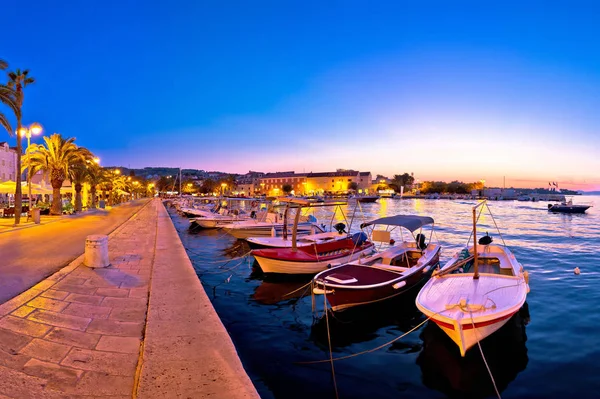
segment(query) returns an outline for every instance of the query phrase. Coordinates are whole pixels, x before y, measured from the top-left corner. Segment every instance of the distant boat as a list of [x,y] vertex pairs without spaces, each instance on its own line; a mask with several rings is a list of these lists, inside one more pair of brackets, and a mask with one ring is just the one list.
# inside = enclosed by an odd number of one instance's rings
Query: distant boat
[[583,213],[593,205],[579,204],[573,204],[572,199],[570,199],[557,204],[548,204],[548,211],[556,213]]
[[473,208],[473,246],[465,248],[454,256],[441,270],[434,272],[432,277],[420,291],[416,299],[417,308],[440,327],[458,346],[463,358],[467,350],[502,327],[524,304],[529,290],[528,275],[512,253],[505,245],[492,244],[492,239],[487,235],[481,238],[478,243],[476,234],[477,208],[486,204],[485,199]]
[[358,202],[365,203],[373,203],[377,201],[380,198],[379,195],[364,195],[362,196],[356,196],[355,198]]

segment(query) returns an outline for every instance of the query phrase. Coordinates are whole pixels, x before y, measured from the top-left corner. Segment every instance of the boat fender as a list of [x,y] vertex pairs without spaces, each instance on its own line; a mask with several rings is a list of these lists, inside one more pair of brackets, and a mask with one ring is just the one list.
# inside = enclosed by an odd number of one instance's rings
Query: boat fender
[[424,268],[423,271],[425,273],[429,271],[430,267],[428,266]]
[[390,239],[389,244],[391,246],[393,246],[395,244],[395,240],[394,239]]
[[581,273],[579,267],[575,267],[574,272],[575,275],[579,275]]
[[528,271],[525,271],[523,274],[524,279],[527,285],[528,283],[529,285],[529,275]]
[[406,283],[405,281],[401,281],[397,283],[392,286],[394,289],[398,289],[403,287],[407,284]]

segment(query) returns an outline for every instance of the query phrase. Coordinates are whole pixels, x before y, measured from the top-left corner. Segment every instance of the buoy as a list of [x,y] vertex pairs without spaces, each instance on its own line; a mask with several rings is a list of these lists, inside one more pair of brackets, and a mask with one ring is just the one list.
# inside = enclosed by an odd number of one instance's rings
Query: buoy
[[579,267],[575,267],[574,272],[575,275],[579,275],[581,273]]

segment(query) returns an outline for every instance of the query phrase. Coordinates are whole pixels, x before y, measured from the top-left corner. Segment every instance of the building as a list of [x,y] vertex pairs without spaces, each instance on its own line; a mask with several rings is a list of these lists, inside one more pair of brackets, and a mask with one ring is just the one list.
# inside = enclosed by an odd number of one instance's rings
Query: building
[[291,188],[291,194],[298,195],[347,194],[355,186],[357,191],[368,193],[371,182],[371,172],[360,172],[353,170],[338,169],[336,172],[300,173],[296,173],[293,171],[270,173],[264,175],[259,182],[260,188],[256,187],[256,191],[271,196],[285,195],[284,186],[289,185]]
[[17,153],[14,149],[10,148],[9,144],[6,142],[0,142],[0,182],[8,181],[9,180],[16,181],[16,175]]

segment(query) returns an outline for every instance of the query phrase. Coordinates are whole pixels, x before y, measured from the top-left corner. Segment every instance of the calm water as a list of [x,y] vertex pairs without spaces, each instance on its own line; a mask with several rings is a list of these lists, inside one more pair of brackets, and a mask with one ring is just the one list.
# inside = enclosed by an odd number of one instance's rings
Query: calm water
[[[531,292],[528,297],[528,307],[496,334],[483,341],[483,349],[503,398],[595,398],[599,397],[600,313],[600,270],[600,197],[575,197],[575,203],[588,202],[595,204],[585,215],[549,214],[546,202],[489,202],[490,207],[504,239],[530,274]],[[281,296],[302,286],[306,281],[263,281],[263,275],[253,267],[253,257],[235,259],[249,250],[243,243],[218,230],[194,232],[188,230],[189,221],[171,210],[172,218],[205,289],[234,342],[245,367],[263,398],[335,398],[330,364],[299,364],[299,362],[327,359],[329,355],[326,322],[322,316],[323,296],[316,296],[316,309],[313,314],[310,293],[303,297],[304,289],[285,299]],[[470,350],[466,358],[461,359],[457,348],[436,326],[427,324],[418,330],[378,351],[335,362],[335,374],[340,398],[406,398],[495,397],[494,392],[477,347]],[[334,357],[344,356],[375,348],[399,336],[425,319],[414,307],[414,295],[389,304],[329,318]],[[358,220],[394,214],[415,214],[432,216],[436,222],[437,239],[443,245],[442,262],[466,244],[471,226],[471,207],[475,201],[381,199],[379,203],[362,205],[363,215]],[[497,243],[501,240],[489,215],[483,215],[477,232],[488,231]],[[322,208],[318,215],[321,222],[328,217]],[[573,270],[578,265],[582,275],[574,275]]]

